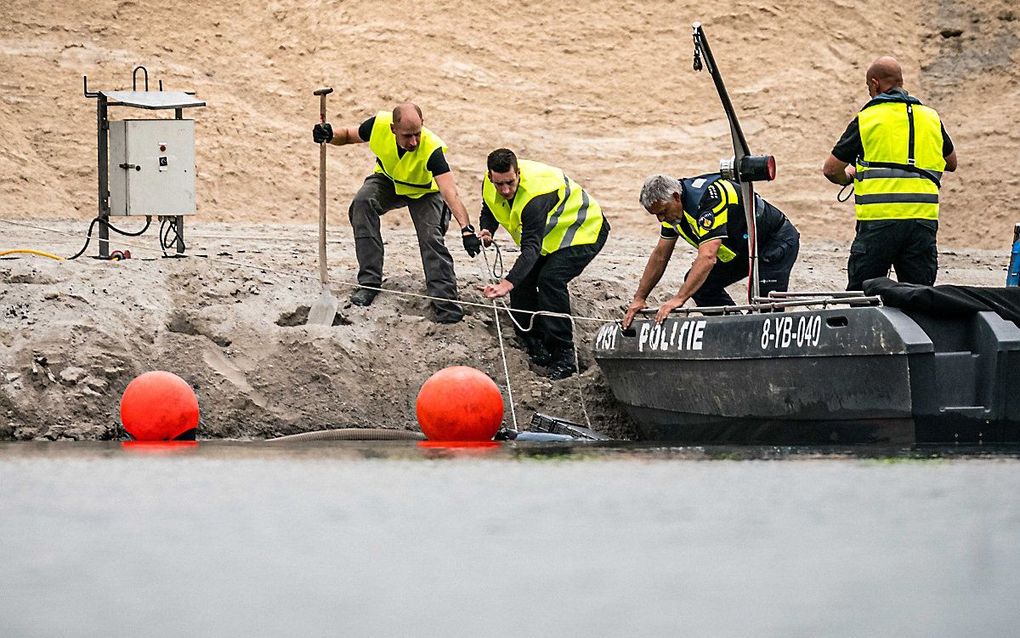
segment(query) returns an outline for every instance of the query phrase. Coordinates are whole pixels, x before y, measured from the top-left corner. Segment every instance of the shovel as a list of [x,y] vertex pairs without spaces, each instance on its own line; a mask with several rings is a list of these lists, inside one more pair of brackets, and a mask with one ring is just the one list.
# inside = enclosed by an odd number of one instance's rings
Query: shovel
[[[338,302],[331,292],[328,283],[328,276],[326,254],[326,147],[329,142],[322,142],[320,146],[319,179],[319,258],[320,280],[322,287],[321,294],[311,307],[308,316],[307,324],[316,325],[332,326],[338,306]],[[326,118],[326,96],[334,90],[330,88],[322,88],[314,91],[314,95],[320,96],[320,121],[325,124]]]

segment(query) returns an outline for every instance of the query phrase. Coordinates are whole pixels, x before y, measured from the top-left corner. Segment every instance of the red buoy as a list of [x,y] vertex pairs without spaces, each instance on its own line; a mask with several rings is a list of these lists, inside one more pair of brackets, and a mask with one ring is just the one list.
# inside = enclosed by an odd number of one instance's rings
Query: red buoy
[[423,432],[430,441],[490,441],[502,423],[504,406],[501,393],[494,381],[483,372],[467,366],[453,366],[441,370],[432,375],[422,386],[418,394],[416,406],[417,419]]
[[122,396],[120,404],[121,421],[125,430],[137,441],[163,441],[176,439],[197,429],[199,421],[199,408],[197,398],[190,385],[175,374],[163,371],[150,371],[137,377],[129,383]]

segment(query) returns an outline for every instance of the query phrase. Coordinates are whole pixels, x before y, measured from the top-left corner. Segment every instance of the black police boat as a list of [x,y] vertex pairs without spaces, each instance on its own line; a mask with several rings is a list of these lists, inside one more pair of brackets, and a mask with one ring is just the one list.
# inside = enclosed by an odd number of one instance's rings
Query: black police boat
[[[930,289],[872,279],[868,286],[908,287],[913,293],[938,295],[943,288],[976,295],[973,307],[959,307],[940,300],[941,313],[917,306],[893,307],[890,292],[876,297],[818,293],[760,303],[754,307],[694,308],[668,318],[659,326],[650,318],[636,320],[626,332],[617,323],[604,325],[595,336],[594,355],[617,400],[625,406],[645,439],[703,443],[823,444],[862,443],[931,444],[1020,443],[1020,301],[1020,289],[981,289],[949,286]],[[1012,315],[987,300],[976,300],[984,293],[1005,298]],[[784,312],[760,312],[770,306]]]
[[759,298],[752,181],[775,178],[775,162],[770,156],[751,156],[700,23],[694,23],[694,70],[708,67],[729,120],[734,150],[733,158],[722,162],[721,173],[740,184],[747,222],[750,261],[747,305],[710,308],[679,308],[659,326],[646,312],[625,332],[619,323],[604,324],[596,335],[593,354],[617,400],[627,408],[644,439],[696,443],[821,444],[866,443],[1020,443],[1020,288],[986,289],[957,286],[919,287],[882,279],[868,281],[862,293],[785,293]]

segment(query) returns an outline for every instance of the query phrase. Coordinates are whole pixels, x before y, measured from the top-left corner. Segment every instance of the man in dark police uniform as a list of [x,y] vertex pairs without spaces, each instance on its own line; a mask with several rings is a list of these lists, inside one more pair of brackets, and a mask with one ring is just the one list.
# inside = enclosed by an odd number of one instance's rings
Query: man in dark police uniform
[[[643,207],[660,221],[660,237],[647,262],[637,290],[623,320],[623,328],[628,329],[637,312],[645,308],[648,296],[661,278],[672,255],[677,239],[682,238],[698,251],[680,289],[659,308],[655,321],[660,324],[671,312],[692,298],[698,306],[714,306],[733,305],[733,300],[724,288],[749,275],[748,230],[739,186],[716,172],[693,178],[679,179],[664,175],[654,175],[646,180],[639,197]],[[799,253],[799,232],[781,211],[757,195],[755,205],[759,261],[759,289],[763,297],[772,291],[787,291],[790,274]]]

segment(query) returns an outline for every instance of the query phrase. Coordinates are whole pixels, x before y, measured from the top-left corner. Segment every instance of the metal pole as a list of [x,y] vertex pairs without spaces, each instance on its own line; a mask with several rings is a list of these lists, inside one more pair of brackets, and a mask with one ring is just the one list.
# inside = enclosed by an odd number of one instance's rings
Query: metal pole
[[[176,217],[177,234],[176,247],[176,251],[178,255],[182,255],[185,251],[184,230],[184,216],[182,215]],[[179,120],[183,119],[183,109],[178,107],[175,111],[175,119]]]
[[[707,39],[700,22],[696,22],[692,25],[695,50],[694,65],[695,70],[699,70],[703,59],[717,90],[729,123],[734,151],[733,168],[739,182],[740,168],[744,156],[750,155],[750,151]],[[748,236],[748,276],[747,299],[749,304],[759,296],[758,256],[754,190],[750,182],[741,182],[740,185]]]
[[748,234],[749,264],[748,295],[748,302],[753,303],[760,295],[760,286],[757,231],[756,218],[756,200],[753,185],[749,182],[745,182],[740,185]]
[[[327,197],[326,182],[326,174],[327,142],[320,143],[319,166],[319,252],[320,280],[324,288],[328,285],[328,273],[326,259],[326,201]],[[313,92],[320,97],[320,122],[325,124],[327,109],[327,95],[334,90],[330,86]]]
[[[744,155],[750,154],[749,148],[737,118],[723,81],[702,26],[699,21],[692,24],[696,54],[702,54],[727,116],[731,131],[734,149],[737,162]],[[699,70],[700,56],[695,57],[695,70]]]
[[109,127],[107,99],[105,95],[99,94],[97,98],[97,107],[98,197],[99,239],[99,258],[108,258],[110,253],[109,248],[109,219],[110,215],[109,192],[109,178],[108,135]]

